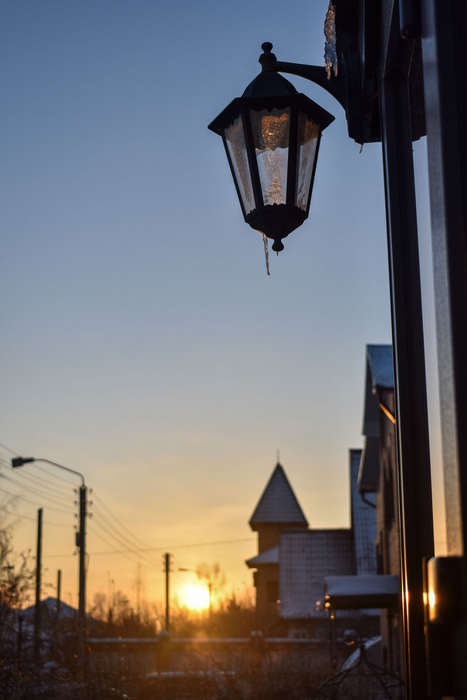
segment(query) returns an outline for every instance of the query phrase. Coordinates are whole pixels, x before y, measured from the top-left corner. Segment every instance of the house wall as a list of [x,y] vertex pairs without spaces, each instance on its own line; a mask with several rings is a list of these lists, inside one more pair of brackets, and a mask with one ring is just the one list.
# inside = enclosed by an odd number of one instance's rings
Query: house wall
[[[377,566],[379,574],[390,574],[400,576],[401,558],[400,541],[399,505],[396,451],[396,433],[394,425],[381,410],[380,417],[380,468],[379,483],[376,501],[377,507]],[[382,662],[394,671],[401,673],[401,638],[402,630],[400,613],[396,613],[386,610],[382,610],[380,619],[382,640]],[[380,401],[395,415],[395,408],[394,389],[389,389],[380,392]]]
[[258,553],[261,553],[279,544],[280,532],[280,525],[274,524],[268,525],[262,525],[258,530]]
[[[278,617],[279,583],[279,568],[277,564],[260,565],[253,575],[256,592],[256,606],[258,625],[264,629],[268,626],[274,624]],[[279,545],[281,533],[290,530],[290,525],[284,524],[261,524],[258,528],[258,553],[261,553],[274,547]],[[292,529],[298,531],[307,531],[307,526],[294,525]]]
[[265,631],[275,623],[278,617],[279,580],[278,568],[277,564],[260,565],[254,573],[254,582],[256,590],[256,607],[257,623],[259,628]]
[[306,523],[302,526],[294,524],[291,525],[286,523],[280,524],[261,524],[258,528],[258,553],[261,553],[278,545],[280,540],[280,536],[282,532],[291,530],[304,531],[308,530]]
[[316,602],[323,600],[324,590],[324,576],[355,574],[353,537],[350,529],[318,530],[311,529],[301,533],[289,532],[282,534],[280,543],[279,556],[280,578],[280,614],[283,619],[294,621],[308,619],[327,619],[327,614],[316,609]]

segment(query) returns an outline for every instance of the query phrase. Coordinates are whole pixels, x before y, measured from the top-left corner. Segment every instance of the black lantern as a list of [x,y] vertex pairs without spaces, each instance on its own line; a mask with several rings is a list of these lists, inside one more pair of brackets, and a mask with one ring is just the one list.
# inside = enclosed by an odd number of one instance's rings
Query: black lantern
[[259,59],[263,70],[247,87],[241,98],[234,99],[209,125],[209,129],[222,136],[227,155],[245,220],[252,227],[274,240],[273,248],[277,253],[283,249],[282,239],[303,223],[308,215],[321,134],[322,130],[333,121],[334,117],[306,96],[297,92],[293,85],[274,70],[275,56],[271,52],[272,46],[269,42],[262,45],[264,52]]

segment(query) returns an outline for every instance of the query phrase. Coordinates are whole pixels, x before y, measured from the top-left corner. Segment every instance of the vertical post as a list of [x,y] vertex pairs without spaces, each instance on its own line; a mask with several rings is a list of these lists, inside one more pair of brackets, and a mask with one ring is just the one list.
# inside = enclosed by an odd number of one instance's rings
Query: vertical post
[[[431,651],[430,668],[442,665],[443,669],[455,667],[450,679],[453,692],[443,691],[445,695],[465,696],[466,679],[467,637],[465,620],[467,615],[466,584],[467,576],[467,366],[467,327],[466,323],[467,291],[466,263],[467,259],[467,178],[466,174],[467,152],[467,137],[465,130],[467,99],[463,69],[467,61],[467,45],[464,32],[467,21],[467,3],[454,0],[421,0],[423,32],[422,38],[425,106],[427,133],[436,322],[442,444],[442,467],[444,475],[447,541],[447,555],[463,557],[463,596],[457,600],[457,623],[450,637],[450,644],[443,644],[437,659],[436,649]],[[432,633],[437,625],[430,623]]]
[[169,585],[170,567],[170,560],[171,556],[170,553],[165,553],[164,558],[165,582],[165,628],[166,632],[170,632],[170,589]]
[[88,662],[86,639],[86,528],[87,488],[83,483],[79,490],[79,589],[79,608],[78,612],[79,622],[79,644],[82,675],[85,683],[87,682]]
[[86,584],[86,516],[87,490],[86,486],[82,485],[79,490],[79,615],[80,631],[81,635],[85,635],[85,624]]
[[467,100],[462,70],[466,63],[467,47],[463,34],[467,19],[467,4],[449,0],[440,4],[434,0],[422,0],[424,84],[429,173],[437,337],[438,367],[446,511],[447,553],[451,556],[465,556],[467,549],[467,398],[467,366],[465,360],[467,349],[467,327],[465,321],[465,312],[467,301],[467,278],[466,274],[467,246],[466,232],[467,222],[466,171],[467,137],[464,129]]
[[426,681],[426,663],[424,646],[423,573],[423,557],[433,555],[432,511],[424,348],[415,193],[412,151],[411,116],[407,75],[400,63],[396,66],[387,66],[380,90],[389,264],[396,396],[399,503],[401,534],[401,577],[407,688],[409,700],[417,700],[427,696]]
[[56,620],[58,624],[60,618],[61,604],[61,576],[62,572],[59,568],[57,571],[57,579],[56,602]]
[[36,663],[39,661],[40,649],[40,606],[41,584],[41,571],[42,549],[42,521],[43,509],[39,508],[37,512],[37,535],[36,558],[35,596],[34,623],[34,656]]
[[332,668],[335,669],[337,668],[337,663],[335,637],[336,637],[335,622],[335,614],[331,608],[329,611],[329,641],[330,663]]

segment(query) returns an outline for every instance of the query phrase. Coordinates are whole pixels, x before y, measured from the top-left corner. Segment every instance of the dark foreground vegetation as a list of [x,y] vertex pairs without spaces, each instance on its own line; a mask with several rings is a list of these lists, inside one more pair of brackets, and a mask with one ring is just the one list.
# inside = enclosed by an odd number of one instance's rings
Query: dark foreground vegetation
[[[194,614],[184,609],[173,610],[170,638],[161,632],[163,620],[157,609],[142,603],[136,612],[122,592],[114,592],[110,600],[103,594],[97,594],[86,622],[86,642],[79,629],[75,609],[50,597],[42,602],[40,610],[40,636],[35,634],[35,610],[27,605],[34,576],[28,555],[13,557],[9,532],[0,528],[0,700],[159,700],[324,700],[328,698],[352,700],[388,698],[398,700],[398,688],[388,690],[377,676],[353,672],[346,678],[337,677],[337,683],[325,683],[336,671],[331,666],[328,646],[325,640],[317,644],[268,646],[261,635],[253,632],[257,627],[253,606],[246,601],[239,602],[233,596],[225,599],[212,613]],[[285,633],[278,620],[264,635],[280,637]],[[338,668],[350,650],[341,647]],[[137,643],[111,641],[137,639]]]

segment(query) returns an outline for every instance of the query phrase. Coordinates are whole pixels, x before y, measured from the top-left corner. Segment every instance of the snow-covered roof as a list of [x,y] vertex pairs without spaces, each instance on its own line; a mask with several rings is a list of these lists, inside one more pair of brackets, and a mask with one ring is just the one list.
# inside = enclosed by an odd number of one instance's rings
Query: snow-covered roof
[[308,526],[308,523],[281,464],[278,462],[267,484],[249,521],[250,526],[254,530],[261,524],[284,524]]
[[[48,613],[52,617],[57,615],[58,601],[55,597],[50,597],[50,596],[40,601],[40,605],[42,609],[46,609]],[[72,618],[78,615],[78,610],[61,600],[60,605],[60,618],[65,619]],[[35,605],[31,605],[22,611],[22,615],[27,619],[33,617],[35,613]]]
[[379,387],[384,388],[394,388],[393,360],[392,349],[392,345],[388,344],[380,345],[367,345],[367,353],[369,368],[371,372],[371,379],[373,388]]
[[247,566],[251,568],[255,568],[261,565],[268,564],[279,564],[279,546],[276,546],[264,551],[257,555],[247,560],[246,561]]
[[336,609],[373,608],[384,608],[395,604],[398,600],[400,592],[400,584],[399,577],[392,575],[375,575],[355,576],[344,575],[338,576],[325,576],[324,581],[325,594]]

